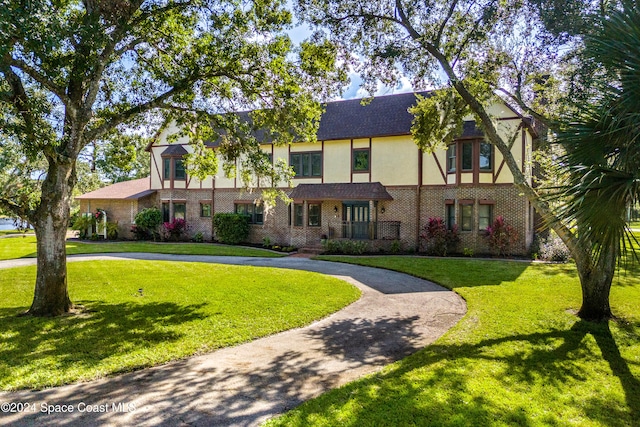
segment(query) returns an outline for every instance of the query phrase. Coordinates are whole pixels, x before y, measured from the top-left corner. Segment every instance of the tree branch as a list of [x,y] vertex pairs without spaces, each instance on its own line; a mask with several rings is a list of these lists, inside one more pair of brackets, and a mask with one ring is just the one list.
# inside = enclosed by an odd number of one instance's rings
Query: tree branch
[[407,16],[401,4],[401,0],[395,0],[396,11],[400,17],[400,20],[394,20],[401,25],[407,30],[409,34],[416,42],[420,43],[422,38],[422,34],[418,33],[409,21]]
[[498,88],[498,91],[505,95],[514,102],[524,111],[530,115],[550,129],[554,131],[558,131],[558,124],[540,113],[536,111],[529,106],[519,97],[514,94],[503,88]]
[[452,16],[458,3],[458,0],[457,0],[452,1],[452,2],[447,15],[443,21],[442,22],[438,30],[436,39],[434,43],[435,46],[439,48],[440,44],[445,28]]
[[167,99],[185,89],[193,79],[185,79],[177,85],[156,97],[143,103],[115,115],[101,125],[89,131],[86,136],[87,141],[98,139],[102,137],[118,125],[125,122],[134,116],[160,107]]
[[[473,28],[466,35],[463,42],[458,46],[458,50],[454,56],[453,65],[455,68],[455,65],[458,61],[461,54],[463,50],[467,45],[471,38],[477,31],[480,25],[484,19],[484,16],[480,16],[474,23]],[[492,2],[495,3],[495,0]]]
[[37,143],[35,136],[35,125],[36,119],[29,105],[29,98],[25,90],[21,79],[9,66],[5,66],[0,71],[4,74],[5,78],[11,89],[9,100],[14,107],[18,115],[22,116],[26,129],[27,140],[36,147]]
[[57,96],[66,107],[69,103],[69,98],[65,93],[64,89],[56,85],[37,70],[29,65],[24,61],[19,59],[11,58],[9,65],[21,70]]
[[28,219],[31,223],[31,219],[29,211],[25,207],[20,205],[16,203],[12,200],[8,198],[4,197],[0,197],[0,207],[14,214],[23,219]]

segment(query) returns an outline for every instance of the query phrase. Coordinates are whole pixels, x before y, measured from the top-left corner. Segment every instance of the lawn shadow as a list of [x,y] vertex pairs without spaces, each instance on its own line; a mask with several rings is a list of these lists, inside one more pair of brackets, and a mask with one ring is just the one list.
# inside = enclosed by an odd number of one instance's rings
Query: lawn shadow
[[[640,417],[640,380],[629,368],[630,361],[624,358],[608,324],[579,321],[569,330],[554,329],[546,332],[485,339],[473,344],[451,344],[431,345],[424,350],[400,361],[397,368],[347,385],[341,389],[313,401],[286,425],[304,425],[323,419],[329,424],[337,423],[344,404],[350,425],[375,425],[383,413],[397,425],[453,426],[473,424],[479,426],[494,425],[498,422],[510,425],[563,425],[567,419],[552,410],[533,414],[528,404],[521,406],[511,402],[505,406],[505,394],[499,391],[496,396],[490,387],[478,392],[473,365],[483,360],[499,362],[485,386],[508,390],[520,387],[565,387],[567,382],[589,381],[589,374],[582,368],[592,362],[606,361],[613,375],[619,379],[625,398],[625,402],[613,403],[605,390],[594,390],[593,397],[582,403],[583,416],[605,426],[617,427],[636,425]],[[594,352],[587,342],[596,341],[599,352]],[[336,352],[332,345],[327,345],[327,352]]]
[[[380,367],[418,349],[413,341],[417,336],[415,329],[416,317],[400,319],[386,317],[373,320],[363,320],[351,326],[344,319],[331,322],[314,334],[300,333],[314,338],[308,349],[292,349],[285,352],[269,352],[270,346],[258,344],[254,351],[267,352],[267,357],[258,357],[258,361],[244,355],[236,356],[237,348],[221,349],[214,357],[174,361],[168,366],[146,369],[101,381],[79,384],[55,390],[53,395],[47,391],[29,392],[29,400],[46,401],[50,404],[100,404],[106,402],[135,403],[138,395],[144,398],[133,413],[101,413],[68,415],[22,414],[15,424],[32,425],[45,420],[49,423],[77,425],[112,423],[124,425],[156,425],[167,426],[180,425],[253,426],[276,414],[284,412],[323,392],[341,385],[358,374],[345,378],[344,371],[351,372],[357,368],[372,363]],[[367,347],[363,353],[350,348],[364,343]],[[328,359],[318,357],[318,352],[333,356]],[[24,391],[11,397],[20,400]],[[380,329],[380,334],[373,334],[374,329]]]
[[[109,304],[99,301],[77,301],[86,308],[75,314],[53,318],[25,317],[15,316],[28,308],[26,307],[0,309],[0,320],[4,333],[11,338],[0,347],[0,379],[15,378],[16,374],[36,365],[39,370],[55,369],[60,371],[60,380],[68,382],[71,377],[65,376],[65,371],[100,369],[100,365],[105,359],[128,352],[152,347],[158,344],[178,341],[181,336],[166,328],[200,319],[202,315],[199,310],[204,304],[183,306],[168,302],[156,303],[152,302],[146,303],[128,302]],[[139,365],[123,366],[122,370],[131,370],[147,366],[150,362],[143,362]]]
[[417,340],[421,337],[416,331],[416,323],[419,319],[419,315],[409,317],[385,317],[373,319],[361,319],[354,321],[352,319],[335,321],[322,328],[313,328],[305,334],[319,344],[318,349],[326,355],[343,359],[352,362],[354,366],[359,366],[364,364],[373,363],[377,360],[396,360],[416,352],[422,347]]

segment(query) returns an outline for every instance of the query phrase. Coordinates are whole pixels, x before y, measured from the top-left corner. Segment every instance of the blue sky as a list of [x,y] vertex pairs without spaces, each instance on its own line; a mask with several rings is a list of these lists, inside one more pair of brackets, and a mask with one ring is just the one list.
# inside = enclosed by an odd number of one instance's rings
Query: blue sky
[[[352,72],[349,74],[350,84],[343,92],[339,99],[344,99],[361,98],[371,95],[361,89],[362,79],[359,74]],[[386,95],[409,92],[413,91],[412,86],[408,79],[403,79],[399,85],[395,87],[391,87],[379,85],[378,90],[372,95],[377,96]],[[312,32],[307,24],[299,24],[287,32],[295,44],[299,43],[309,37]],[[287,3],[288,10],[293,10],[292,1],[288,0]]]

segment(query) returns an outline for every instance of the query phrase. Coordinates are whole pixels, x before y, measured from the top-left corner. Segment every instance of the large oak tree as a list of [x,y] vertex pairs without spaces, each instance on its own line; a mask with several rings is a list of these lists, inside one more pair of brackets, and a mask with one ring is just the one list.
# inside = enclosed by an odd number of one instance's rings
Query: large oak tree
[[[499,124],[490,114],[490,105],[497,101],[497,93],[503,95],[502,101],[558,130],[558,119],[564,112],[566,104],[557,101],[579,95],[590,96],[579,69],[582,64],[569,54],[580,49],[581,38],[574,36],[601,21],[607,3],[548,0],[427,0],[418,2],[406,0],[298,0],[296,9],[301,18],[321,29],[328,29],[328,39],[358,55],[357,69],[364,76],[365,88],[374,89],[379,81],[393,85],[401,75],[412,77],[415,87],[434,87],[439,89],[434,95],[420,100],[412,111],[416,116],[412,132],[418,144],[424,151],[444,146],[460,130],[463,117],[472,114],[485,133],[485,138],[499,150],[514,178],[514,184],[566,244],[575,260],[582,287],[583,302],[578,315],[586,319],[605,319],[610,317],[609,293],[620,249],[617,241],[604,250],[599,250],[601,242],[582,232],[579,239],[577,231],[589,226],[584,223],[575,228],[568,217],[557,210],[532,186],[510,151],[516,135],[503,136],[498,130]],[[572,77],[563,81],[562,70]]]
[[[3,0],[0,4],[0,142],[2,149],[14,150],[13,160],[26,165],[44,162],[44,172],[39,180],[28,167],[21,169],[22,181],[12,173],[4,174],[14,185],[3,186],[0,198],[1,208],[28,220],[35,228],[37,240],[37,273],[34,298],[29,313],[35,315],[58,315],[72,309],[67,287],[65,241],[69,216],[69,205],[76,179],[76,160],[87,145],[106,139],[118,131],[148,126],[147,135],[169,119],[181,124],[196,144],[216,136],[216,131],[226,130],[224,142],[218,150],[228,159],[259,151],[256,142],[235,131],[247,126],[225,111],[260,110],[251,123],[270,130],[275,141],[286,143],[294,138],[313,139],[320,111],[319,103],[312,101],[334,89],[330,81],[341,73],[332,73],[334,52],[329,46],[304,43],[296,49],[283,31],[290,25],[291,15],[280,0]],[[320,85],[318,75],[329,79]]]

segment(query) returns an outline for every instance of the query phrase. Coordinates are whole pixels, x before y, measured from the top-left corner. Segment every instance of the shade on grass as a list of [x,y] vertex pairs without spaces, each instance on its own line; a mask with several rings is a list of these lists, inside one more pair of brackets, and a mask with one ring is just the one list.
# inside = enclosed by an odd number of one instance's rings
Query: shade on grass
[[25,232],[13,229],[11,230],[0,230],[0,236],[10,235],[14,235],[25,234],[23,233]]
[[[236,256],[280,257],[280,254],[257,248],[201,243],[163,243],[126,241],[106,242],[93,242],[89,243],[70,240],[67,244],[67,254],[85,254],[102,253],[135,252],[159,253],[189,255]],[[0,260],[12,259],[36,256],[36,240],[34,236],[14,237],[0,239]]]
[[515,426],[638,426],[640,422],[640,283],[637,266],[617,276],[611,297],[613,310],[621,319],[607,324],[596,324],[579,320],[574,314],[580,304],[580,288],[574,267],[570,265],[550,265],[484,260],[434,259],[407,257],[324,258],[397,270],[432,280],[456,291],[467,300],[468,312],[464,319],[434,344],[416,354],[390,366],[380,373],[347,385],[304,404],[268,425],[323,426]]
[[93,261],[68,264],[70,296],[73,302],[85,306],[80,314],[57,318],[36,318],[15,316],[27,309],[32,299],[35,267],[28,267],[0,270],[0,364],[0,389],[37,388],[96,378],[113,373],[133,370],[239,343],[307,324],[338,310],[359,297],[360,291],[343,281],[315,273],[271,268],[193,263],[137,261]]

